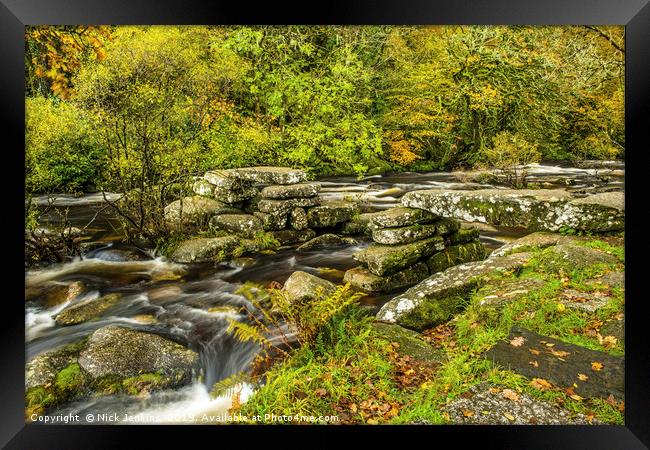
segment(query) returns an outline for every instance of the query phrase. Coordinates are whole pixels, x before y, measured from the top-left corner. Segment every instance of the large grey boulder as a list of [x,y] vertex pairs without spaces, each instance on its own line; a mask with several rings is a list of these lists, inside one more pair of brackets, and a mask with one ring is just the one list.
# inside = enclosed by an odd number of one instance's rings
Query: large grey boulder
[[251,167],[211,171],[206,173],[205,177],[210,183],[227,187],[231,187],[237,183],[286,185],[299,183],[307,180],[307,174],[301,170],[282,167],[258,166],[260,167]]
[[411,286],[421,281],[429,276],[429,272],[426,264],[421,262],[393,274],[385,276],[378,276],[372,273],[366,268],[362,266],[350,269],[344,273],[344,282],[349,283],[356,289],[368,293],[388,293],[397,291]]
[[233,251],[240,243],[240,239],[234,236],[223,236],[225,237],[207,238],[200,238],[188,240],[181,243],[171,255],[172,260],[179,263],[193,263],[216,262],[224,261],[231,257]]
[[214,216],[210,221],[210,226],[216,229],[223,230],[243,236],[248,237],[252,237],[257,233],[263,231],[262,221],[254,215],[250,214],[228,214]]
[[351,202],[334,200],[330,201],[324,202],[319,206],[312,208],[307,212],[308,221],[310,228],[321,228],[332,227],[339,223],[350,221],[359,210],[357,203]]
[[562,190],[529,190],[488,189],[471,191],[450,191],[430,190],[412,191],[402,197],[401,204],[405,206],[424,209],[438,215],[459,219],[469,222],[477,222],[507,226],[524,227],[534,230],[558,231],[563,226],[585,231],[596,232],[614,231],[624,229],[624,194],[620,192],[612,192],[597,194],[584,198],[573,198],[570,193]]
[[263,198],[274,199],[283,199],[296,198],[313,197],[317,195],[321,188],[320,183],[298,183],[300,184],[286,185],[276,185],[268,186],[262,189],[261,194]]
[[308,198],[278,199],[261,199],[257,205],[260,212],[271,214],[288,214],[295,208],[302,208],[320,205],[320,199],[317,197],[310,197]]
[[326,297],[332,294],[336,289],[336,285],[331,282],[302,271],[296,271],[287,279],[284,285],[283,290],[287,296],[288,300],[293,303],[300,303]]
[[298,243],[302,243],[310,240],[316,237],[316,232],[309,228],[301,230],[284,230],[272,231],[273,237],[280,242],[281,245],[289,245]]
[[169,379],[169,386],[176,386],[189,383],[198,361],[197,353],[173,341],[154,334],[116,326],[108,326],[95,331],[90,337],[85,349],[80,353],[78,361],[82,369],[86,371],[93,380],[98,380],[104,378],[114,378],[121,379],[137,376],[144,373],[160,374]]
[[257,211],[252,214],[256,217],[261,221],[263,229],[266,231],[279,230],[286,228],[287,224],[288,214],[286,211],[266,213]]
[[226,204],[211,198],[200,196],[192,196],[174,201],[165,207],[164,212],[165,220],[171,225],[207,223],[212,216],[218,214],[235,212],[239,211]]
[[423,225],[417,224],[415,225],[406,226],[395,228],[376,228],[372,230],[372,238],[375,242],[388,245],[403,244],[409,243],[428,238],[435,235],[437,231],[437,228],[435,224],[427,224]]
[[436,252],[444,250],[445,246],[443,238],[439,236],[434,237],[412,243],[399,245],[385,245],[373,243],[364,250],[354,255],[354,258],[365,264],[370,272],[376,275],[382,276],[397,272],[406,268],[412,265],[422,258],[429,256]]
[[373,223],[382,228],[403,227],[417,224],[430,223],[438,219],[438,216],[426,210],[415,208],[399,207],[395,207],[375,214],[371,219]]
[[432,274],[443,271],[452,266],[473,261],[481,260],[485,258],[485,246],[477,241],[467,243],[449,246],[442,251],[435,254],[428,258],[426,262],[429,268],[429,272]]
[[486,283],[492,273],[520,269],[531,257],[531,253],[517,253],[509,256],[489,258],[484,261],[472,262],[454,266],[442,272],[435,273],[402,294],[397,296],[388,302],[381,308],[376,317],[378,321],[397,324],[417,331],[421,331],[445,322],[449,320],[462,309],[463,299],[470,292]]
[[252,186],[235,186],[231,187],[223,186],[215,186],[213,194],[214,198],[227,204],[235,204],[252,199],[259,194],[259,190]]
[[377,227],[371,222],[373,217],[381,213],[376,212],[372,213],[363,213],[353,216],[351,220],[342,224],[341,229],[341,234],[352,235],[365,235],[370,237],[372,234],[372,230]]

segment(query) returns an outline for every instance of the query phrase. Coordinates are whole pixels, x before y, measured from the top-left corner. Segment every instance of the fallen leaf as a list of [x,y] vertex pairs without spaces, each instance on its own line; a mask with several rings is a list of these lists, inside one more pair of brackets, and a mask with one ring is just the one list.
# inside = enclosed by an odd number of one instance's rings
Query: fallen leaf
[[474,416],[475,413],[473,411],[469,410],[462,410],[462,413],[464,417],[470,417]]
[[571,352],[562,351],[550,349],[550,351],[554,356],[559,357],[564,357],[569,355],[570,353]]
[[560,312],[564,312],[566,308],[564,304],[562,303],[558,303],[557,306],[557,311]]
[[614,336],[605,336],[602,340],[601,345],[606,348],[612,348],[616,346],[617,342],[617,338]]
[[587,381],[589,377],[587,375],[580,373],[578,375],[578,379],[582,381]]
[[601,371],[601,370],[603,367],[602,363],[598,362],[592,362],[591,365],[592,370],[597,371]]
[[357,405],[354,403],[353,402],[350,406],[350,410],[352,413],[356,413],[358,409]]
[[376,419],[368,419],[366,423],[372,425],[376,425],[380,422]]
[[510,389],[504,389],[502,393],[503,397],[516,402],[520,399],[519,395],[514,391]]
[[510,345],[517,347],[519,347],[523,345],[525,341],[525,338],[521,336],[517,336],[519,337],[516,337],[510,341]]
[[500,391],[501,390],[495,387],[491,387],[489,390],[490,393],[495,394],[499,393]]
[[516,418],[512,415],[507,413],[504,413],[504,416],[511,421],[514,421],[515,419]]
[[532,378],[534,379],[530,382],[530,386],[534,387],[541,390],[548,389],[552,388],[552,384],[547,381],[547,380],[539,378]]
[[539,366],[538,362],[535,360],[531,361],[529,361],[529,364],[536,368],[540,367]]
[[573,395],[569,395],[570,398],[574,400],[579,401],[580,401],[584,399],[580,396],[576,394],[571,394]]
[[545,343],[546,346],[549,347],[549,348],[554,346],[556,344],[552,343]]
[[327,395],[327,393],[326,389],[322,388],[321,388],[314,390],[314,394],[319,397],[323,397]]
[[533,349],[529,349],[530,352],[535,355],[539,355],[540,353],[540,351]]

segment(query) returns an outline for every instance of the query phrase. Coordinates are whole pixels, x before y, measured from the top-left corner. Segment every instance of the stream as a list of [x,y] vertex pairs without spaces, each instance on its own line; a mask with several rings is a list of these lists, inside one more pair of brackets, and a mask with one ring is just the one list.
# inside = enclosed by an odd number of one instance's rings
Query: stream
[[[49,414],[107,414],[106,419],[94,422],[109,423],[111,413],[121,415],[126,413],[142,423],[165,423],[196,423],[204,414],[223,415],[230,406],[230,397],[211,398],[208,391],[214,383],[247,368],[256,354],[256,345],[238,342],[226,333],[227,318],[238,318],[237,308],[251,306],[246,298],[235,293],[246,281],[263,284],[282,283],[297,269],[337,282],[342,281],[344,271],[357,265],[351,255],[369,244],[368,239],[358,238],[358,245],[296,253],[295,248],[283,248],[273,255],[256,255],[252,266],[244,263],[180,265],[155,255],[152,250],[137,248],[120,243],[119,223],[104,209],[84,232],[91,244],[85,255],[72,261],[26,271],[26,289],[52,282],[58,283],[83,282],[84,293],[73,302],[114,292],[122,294],[122,301],[98,320],[65,327],[56,325],[54,317],[71,302],[50,307],[33,301],[26,302],[25,317],[26,360],[41,353],[78,340],[107,325],[114,324],[154,333],[181,343],[198,352],[200,356],[201,375],[191,384],[180,389],[158,391],[142,397],[113,395],[71,402]],[[325,177],[318,180],[323,185],[320,195],[323,200],[354,198],[361,200],[369,209],[380,210],[395,206],[405,192],[422,189],[452,190],[494,188],[495,186],[464,180],[458,173],[448,172],[411,173],[404,172],[357,179],[351,176]],[[529,180],[547,188],[569,188],[579,195],[600,189],[624,190],[624,163],[610,162],[576,167],[555,163],[528,165]],[[81,197],[59,195],[54,202],[55,209],[44,219],[55,224],[59,216],[56,211],[67,210],[71,225],[82,228],[102,209],[102,194],[89,194]],[[491,250],[528,233],[523,229],[481,226],[481,241]],[[395,293],[384,297],[367,297],[361,300],[364,305],[376,310]],[[244,386],[240,399],[245,400],[252,391],[250,386]],[[35,198],[37,204],[47,204],[47,198]]]

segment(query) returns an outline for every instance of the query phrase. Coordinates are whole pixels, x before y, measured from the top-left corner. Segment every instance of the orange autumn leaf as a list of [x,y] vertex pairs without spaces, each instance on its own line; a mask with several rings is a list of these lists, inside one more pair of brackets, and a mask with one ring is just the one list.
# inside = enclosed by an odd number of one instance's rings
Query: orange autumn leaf
[[592,362],[591,365],[592,370],[597,371],[601,371],[603,367],[602,363],[598,362]]
[[519,347],[523,345],[525,341],[525,338],[521,336],[517,336],[519,337],[516,337],[510,341],[510,345],[517,347]]

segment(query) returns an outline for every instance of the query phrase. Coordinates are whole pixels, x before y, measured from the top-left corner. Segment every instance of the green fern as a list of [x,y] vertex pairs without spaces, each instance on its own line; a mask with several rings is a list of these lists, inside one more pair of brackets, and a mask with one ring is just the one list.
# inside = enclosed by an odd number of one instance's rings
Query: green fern
[[233,337],[242,342],[254,342],[265,346],[269,346],[271,345],[268,339],[261,331],[259,327],[254,326],[229,318],[227,319],[229,323],[227,332],[233,334]]
[[220,396],[230,394],[233,389],[238,385],[251,380],[248,374],[242,371],[243,372],[238,372],[214,384],[211,389],[210,394],[212,398],[216,398]]

